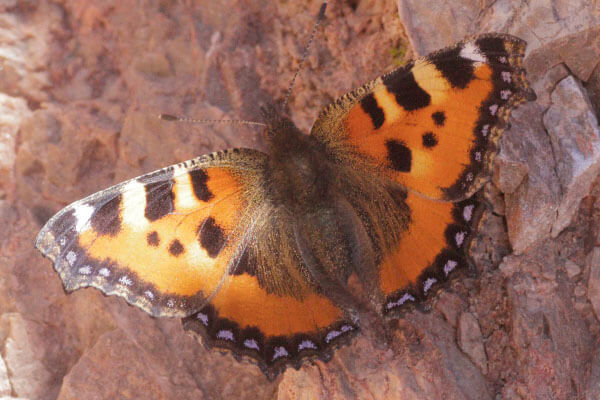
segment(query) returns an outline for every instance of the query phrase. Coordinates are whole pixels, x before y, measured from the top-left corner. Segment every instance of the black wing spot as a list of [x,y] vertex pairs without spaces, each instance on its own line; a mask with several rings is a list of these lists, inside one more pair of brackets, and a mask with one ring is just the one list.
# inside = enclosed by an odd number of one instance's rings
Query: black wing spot
[[174,239],[170,244],[168,249],[169,253],[175,257],[177,257],[183,253],[185,249],[181,242],[177,239]]
[[384,112],[379,106],[376,99],[374,98],[373,94],[369,94],[362,99],[360,103],[362,108],[364,112],[368,114],[372,122],[375,129],[379,129],[383,124],[385,120]]
[[207,173],[203,169],[198,169],[189,172],[191,180],[194,193],[198,200],[206,202],[212,199],[215,195],[208,189],[207,182],[209,178]]
[[446,117],[444,112],[442,111],[437,111],[432,114],[432,118],[436,126],[443,126],[445,123]]
[[410,172],[411,168],[412,160],[412,153],[410,149],[403,143],[399,141],[393,140],[387,140],[386,145],[388,152],[388,159],[391,164],[393,169],[402,172]]
[[436,136],[433,132],[426,132],[422,137],[423,142],[423,146],[427,148],[431,148],[435,147],[438,143],[438,140]]
[[257,267],[256,262],[257,264],[256,258],[250,253],[251,251],[248,247],[244,252],[240,259],[236,269],[231,273],[234,275],[241,275],[245,273],[251,276],[255,276]]
[[501,38],[497,37],[484,37],[476,40],[476,45],[485,56],[490,60],[495,60],[499,57],[504,56],[509,57],[505,47],[505,40]]
[[98,234],[114,236],[120,231],[121,227],[120,205],[122,200],[122,196],[120,193],[119,195],[110,200],[95,211],[91,219],[90,223],[92,227]]
[[460,56],[461,46],[437,53],[433,56],[431,61],[442,74],[450,83],[453,87],[457,87],[463,89],[474,79],[474,68],[473,61]]
[[215,258],[220,252],[225,242],[225,237],[223,229],[218,225],[216,223],[214,217],[209,217],[199,226],[199,240],[201,245],[207,252],[211,258]]
[[396,102],[406,110],[411,111],[429,106],[431,99],[430,95],[418,85],[414,78],[413,73],[404,69],[400,69],[387,75],[382,78],[384,84],[388,90],[395,95]]
[[155,230],[147,235],[147,244],[153,247],[157,247],[160,243],[160,239],[158,234]]
[[169,214],[173,211],[174,207],[173,203],[174,195],[172,191],[173,180],[150,183],[145,185],[146,197],[145,217],[151,222],[161,218]]

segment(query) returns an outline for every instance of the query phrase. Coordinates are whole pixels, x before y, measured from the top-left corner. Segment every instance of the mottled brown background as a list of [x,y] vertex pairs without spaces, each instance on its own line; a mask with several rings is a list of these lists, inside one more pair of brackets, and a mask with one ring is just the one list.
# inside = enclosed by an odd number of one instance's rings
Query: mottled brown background
[[153,319],[117,298],[108,298],[92,288],[66,296],[52,267],[32,246],[41,225],[64,205],[117,182],[210,151],[236,146],[262,147],[258,130],[232,125],[193,126],[163,122],[155,117],[160,112],[203,118],[240,118],[258,120],[258,105],[284,95],[319,9],[319,1],[206,0],[155,1],[0,0],[0,329],[0,398],[49,399],[189,399],[237,398],[264,399],[600,399],[600,203],[600,132],[597,119],[600,101],[600,4],[594,0],[397,0],[333,0],[290,100],[291,117],[306,131],[322,106],[346,91],[389,70],[406,55],[422,55],[476,33],[495,31],[516,34],[529,42],[526,64],[539,101],[518,108],[502,141],[493,181],[484,189],[491,206],[474,252],[479,275],[457,282],[441,294],[430,313],[412,312],[399,322],[392,350],[363,336],[338,351],[330,363],[312,362],[269,383],[255,365],[206,349],[184,333],[178,320]]

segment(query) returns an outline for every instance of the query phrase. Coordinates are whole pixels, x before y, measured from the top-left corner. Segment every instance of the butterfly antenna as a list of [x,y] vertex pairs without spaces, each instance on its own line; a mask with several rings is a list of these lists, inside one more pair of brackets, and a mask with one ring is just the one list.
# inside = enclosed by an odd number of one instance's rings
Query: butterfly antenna
[[327,5],[327,1],[322,3],[322,4],[315,24],[310,37],[306,46],[304,52],[289,86],[287,92],[283,105],[283,109],[286,109],[291,92],[297,77],[303,65],[303,64],[309,53],[309,50],[318,28],[325,15]]
[[169,114],[159,114],[159,119],[166,121],[172,121],[188,123],[197,124],[206,124],[227,123],[239,125],[247,125],[266,126],[266,124],[260,122],[244,120],[233,120],[221,119],[217,120],[211,119],[195,119],[184,117],[177,116]]

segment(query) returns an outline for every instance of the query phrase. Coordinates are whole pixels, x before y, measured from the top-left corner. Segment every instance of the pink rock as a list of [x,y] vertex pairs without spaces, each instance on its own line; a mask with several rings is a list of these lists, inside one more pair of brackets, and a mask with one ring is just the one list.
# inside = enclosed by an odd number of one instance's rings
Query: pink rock
[[573,77],[569,76],[558,83],[551,96],[552,104],[544,115],[543,121],[551,139],[556,165],[557,174],[560,181],[562,192],[556,220],[553,224],[552,234],[555,238],[571,221],[577,209],[582,198],[587,195],[593,182],[600,171],[600,128],[591,104],[584,89]]
[[462,351],[469,356],[469,357],[477,367],[481,370],[483,374],[487,374],[488,370],[487,357],[485,351],[482,334],[477,320],[473,314],[466,312],[461,314],[458,323],[458,344]]

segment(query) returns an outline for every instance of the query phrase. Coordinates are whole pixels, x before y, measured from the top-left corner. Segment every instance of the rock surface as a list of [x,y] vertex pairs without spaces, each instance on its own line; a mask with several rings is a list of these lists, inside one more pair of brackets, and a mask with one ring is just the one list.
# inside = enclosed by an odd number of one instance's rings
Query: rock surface
[[8,396],[11,394],[11,390],[12,391],[7,369],[6,364],[2,357],[0,355],[0,398],[3,397]]
[[552,227],[552,236],[556,237],[571,221],[579,206],[581,199],[588,194],[591,186],[600,169],[600,128],[591,104],[583,88],[574,77],[569,76],[558,82],[551,95],[551,105],[544,114],[543,122],[551,140],[556,166],[556,170],[562,190],[562,198],[557,211],[558,215]]
[[458,323],[457,341],[459,346],[464,353],[468,355],[475,365],[480,369],[483,374],[487,374],[488,370],[487,363],[487,357],[485,353],[484,345],[480,327],[476,317],[470,313],[466,312],[461,314]]
[[590,253],[589,258],[589,262],[590,274],[588,279],[587,296],[591,304],[595,314],[600,321],[600,248],[597,247]]
[[595,350],[592,362],[592,366],[588,383],[586,390],[586,395],[585,400],[592,400],[600,398],[600,351]]
[[565,268],[568,278],[572,279],[577,276],[581,273],[581,268],[571,260],[566,260],[565,263]]
[[473,254],[478,274],[453,283],[427,314],[415,310],[399,320],[388,345],[368,335],[358,336],[350,345],[339,349],[328,363],[318,361],[288,371],[271,383],[254,365],[203,347],[183,332],[179,320],[157,320],[115,298],[109,298],[90,288],[66,296],[50,263],[33,248],[33,241],[42,224],[64,205],[117,182],[206,152],[236,146],[260,148],[264,145],[258,130],[238,125],[188,125],[158,121],[156,114],[167,113],[210,119],[259,119],[258,104],[283,99],[321,2],[267,2],[263,0],[149,1],[141,8],[137,2],[25,1],[0,1],[0,177],[0,397],[39,399],[175,399],[180,398],[357,399],[594,399],[599,397],[600,357],[596,349],[600,336],[599,308],[600,184],[595,168],[598,112],[600,101],[600,15],[597,2],[589,0],[472,1],[369,0],[329,2],[328,13],[290,98],[290,115],[306,131],[322,106],[337,96],[391,69],[402,53],[422,55],[478,32],[499,31],[519,35],[530,42],[525,63],[539,100],[519,108],[502,140],[492,183],[484,191],[495,207],[485,217]]
[[28,117],[30,112],[26,102],[23,98],[17,98],[9,96],[0,92],[0,199],[5,198],[11,179],[12,169],[15,162],[16,155],[15,153],[17,133],[24,118]]
[[512,113],[512,125],[519,128],[506,131],[501,140],[501,148],[497,160],[497,173],[493,179],[504,194],[506,220],[510,242],[515,253],[520,254],[533,245],[549,235],[555,221],[560,198],[560,185],[555,169],[555,163],[550,140],[539,119],[533,118],[532,115],[540,115],[544,109],[539,104],[529,103],[523,105]]

